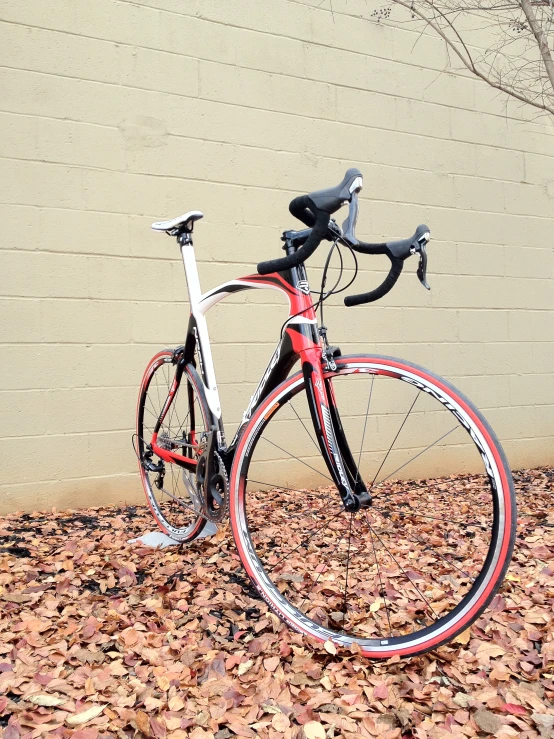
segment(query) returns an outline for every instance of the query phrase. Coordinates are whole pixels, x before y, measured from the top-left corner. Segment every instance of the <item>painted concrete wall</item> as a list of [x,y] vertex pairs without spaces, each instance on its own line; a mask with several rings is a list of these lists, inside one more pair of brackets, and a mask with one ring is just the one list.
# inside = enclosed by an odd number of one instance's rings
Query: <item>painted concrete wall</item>
[[[447,60],[441,43],[408,30],[363,20],[368,4],[335,0],[331,14],[328,3],[281,0],[98,0],[94,3],[3,0],[0,9],[0,372],[1,510],[78,506],[134,500],[140,494],[131,443],[137,388],[145,363],[158,347],[175,345],[184,339],[188,306],[182,265],[174,242],[149,231],[150,222],[195,208],[206,212],[195,237],[204,288],[252,271],[256,261],[280,255],[279,231],[294,226],[286,208],[292,196],[337,183],[348,166],[358,166],[366,175],[358,231],[366,239],[408,236],[421,221],[432,227],[428,294],[420,287],[410,263],[397,289],[377,306],[346,310],[337,298],[326,314],[332,342],[348,351],[379,351],[423,363],[453,381],[483,409],[504,444],[513,468],[554,462],[554,125],[510,104],[481,83],[461,73],[441,73]],[[210,325],[227,421],[236,426],[271,353],[286,310],[275,293],[259,294],[217,305]],[[385,260],[364,258],[357,291],[368,290],[384,277]],[[323,255],[318,255],[311,274],[315,284]]]

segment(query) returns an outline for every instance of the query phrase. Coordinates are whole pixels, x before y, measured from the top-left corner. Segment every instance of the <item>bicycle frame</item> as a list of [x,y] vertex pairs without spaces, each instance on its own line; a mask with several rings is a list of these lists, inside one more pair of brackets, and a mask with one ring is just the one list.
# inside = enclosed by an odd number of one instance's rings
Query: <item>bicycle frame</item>
[[[184,366],[198,358],[199,370],[218,439],[218,450],[229,468],[242,430],[258,407],[272,390],[287,378],[295,362],[300,361],[305,379],[310,411],[317,439],[327,466],[344,501],[353,501],[352,491],[366,492],[343,430],[333,392],[331,379],[324,379],[325,360],[305,269],[303,265],[284,272],[262,276],[254,274],[225,283],[202,295],[195,254],[191,236],[187,235],[179,241],[187,282],[191,311],[181,368],[177,371],[152,439],[152,449],[163,461],[194,470],[195,460],[157,446],[157,435],[179,385]],[[281,337],[231,443],[227,447],[223,423],[222,412],[208,332],[206,313],[215,304],[235,293],[254,289],[276,289],[287,297],[289,305],[289,316],[283,328]],[[295,249],[293,242],[285,234],[287,252]],[[277,408],[269,410],[268,418]]]

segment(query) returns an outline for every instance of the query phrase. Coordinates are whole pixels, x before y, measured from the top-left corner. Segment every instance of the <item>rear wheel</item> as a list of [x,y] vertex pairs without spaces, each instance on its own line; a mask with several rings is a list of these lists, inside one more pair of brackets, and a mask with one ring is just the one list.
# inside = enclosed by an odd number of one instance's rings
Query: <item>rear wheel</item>
[[420,654],[439,646],[470,626],[490,602],[508,567],[514,543],[516,511],[511,474],[498,440],[479,411],[454,386],[420,367],[388,357],[356,356],[339,359],[336,371],[327,374],[354,461],[374,501],[370,508],[353,513],[346,512],[320,453],[311,422],[302,374],[289,378],[264,401],[242,433],[231,472],[230,517],[240,556],[253,582],[272,609],[293,628],[323,641],[328,639],[346,646],[357,643],[365,656],[376,658]]
[[[175,375],[176,367],[172,362],[173,354],[172,350],[163,350],[153,357],[144,374],[140,389],[137,411],[137,450],[139,458],[139,470],[147,500],[157,524],[162,531],[177,541],[186,542],[195,539],[206,526],[206,519],[200,515],[201,505],[196,486],[196,474],[174,464],[166,463],[151,452],[150,445],[155,426],[169,393]],[[158,445],[188,457],[198,458],[202,450],[202,440],[209,428],[210,411],[202,389],[201,381],[193,367],[189,364],[184,370],[179,387],[158,434]],[[180,441],[187,446],[176,445],[174,441]]]

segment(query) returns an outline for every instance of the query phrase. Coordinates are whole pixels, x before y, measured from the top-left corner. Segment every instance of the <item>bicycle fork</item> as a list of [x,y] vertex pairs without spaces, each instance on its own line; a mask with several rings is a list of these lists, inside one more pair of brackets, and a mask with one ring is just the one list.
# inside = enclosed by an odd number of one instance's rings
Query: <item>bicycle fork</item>
[[325,380],[321,360],[321,350],[311,349],[302,352],[302,370],[304,375],[310,411],[320,449],[329,471],[336,485],[346,510],[352,512],[371,506],[371,497],[366,488],[349,446],[341,421],[330,378]]

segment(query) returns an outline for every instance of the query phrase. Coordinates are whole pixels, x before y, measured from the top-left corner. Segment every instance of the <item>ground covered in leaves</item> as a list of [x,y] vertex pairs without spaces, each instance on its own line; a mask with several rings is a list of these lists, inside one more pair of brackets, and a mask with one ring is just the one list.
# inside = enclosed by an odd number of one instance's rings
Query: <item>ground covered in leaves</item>
[[10,515],[0,520],[0,730],[7,739],[51,736],[80,738],[149,736],[158,739],[226,739],[233,736],[314,739],[337,737],[511,737],[554,739],[554,469],[540,469],[515,473],[518,503],[518,537],[513,562],[503,588],[484,615],[454,643],[422,657],[373,664],[353,652],[319,646],[291,632],[270,612],[244,577],[228,528],[185,548],[156,551],[126,541],[154,527],[147,508],[136,507]]

